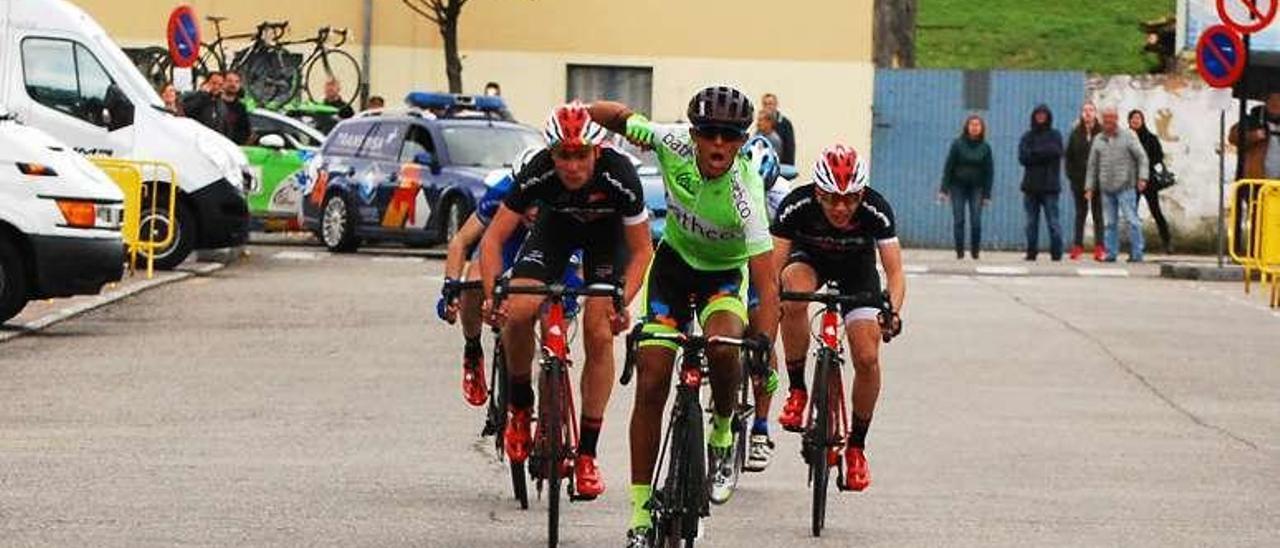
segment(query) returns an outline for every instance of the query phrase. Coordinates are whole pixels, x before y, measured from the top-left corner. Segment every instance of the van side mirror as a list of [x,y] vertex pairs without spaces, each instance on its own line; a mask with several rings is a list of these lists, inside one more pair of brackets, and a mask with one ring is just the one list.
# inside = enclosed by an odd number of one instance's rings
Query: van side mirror
[[285,148],[286,144],[283,137],[278,134],[268,134],[258,138],[258,145],[262,147],[278,150]]
[[423,151],[414,155],[413,160],[415,164],[428,167],[432,174],[440,174],[441,168],[435,156],[430,152]]

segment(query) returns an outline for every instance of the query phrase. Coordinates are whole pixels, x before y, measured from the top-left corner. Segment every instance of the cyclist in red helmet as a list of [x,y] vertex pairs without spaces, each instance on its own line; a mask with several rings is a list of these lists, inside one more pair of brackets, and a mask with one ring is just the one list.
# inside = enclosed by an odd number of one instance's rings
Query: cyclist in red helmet
[[[528,295],[511,295],[499,311],[492,308],[493,287],[503,268],[502,247],[520,226],[523,212],[538,206],[539,215],[511,269],[511,285],[549,284],[559,280],[575,250],[582,249],[585,283],[624,283],[625,300],[629,303],[638,291],[652,251],[647,216],[640,180],[631,161],[616,150],[600,147],[607,131],[592,120],[585,106],[576,102],[556,107],[546,121],[545,134],[549,147],[532,158],[518,175],[481,242],[481,269],[489,320],[501,323],[510,381],[511,409],[505,437],[507,457],[517,463],[527,458],[531,439],[530,424],[534,395],[531,382],[531,366],[534,355],[534,325],[543,297]],[[627,313],[616,314],[608,298],[587,298],[583,314],[585,361],[582,372],[580,433],[575,475],[576,494],[584,498],[594,498],[605,490],[595,460],[598,438],[614,378],[613,337],[628,327]]]
[[[781,272],[782,291],[811,292],[827,282],[835,282],[842,293],[879,292],[882,285],[876,268],[877,254],[886,274],[888,292],[895,311],[901,310],[906,288],[893,211],[883,196],[869,187],[869,170],[866,160],[851,147],[837,144],[826,148],[814,166],[814,183],[795,188],[778,207],[779,214],[771,227],[778,262],[785,264]],[[892,317],[882,317],[878,308],[858,308],[843,311],[855,372],[852,393],[852,423],[845,453],[847,486],[859,492],[870,485],[870,472],[864,455],[865,441],[880,389],[879,345],[883,334],[896,335],[902,327],[896,312]],[[790,387],[789,395],[779,420],[784,429],[801,433],[808,400],[804,373],[810,338],[807,302],[785,302],[780,329]]]

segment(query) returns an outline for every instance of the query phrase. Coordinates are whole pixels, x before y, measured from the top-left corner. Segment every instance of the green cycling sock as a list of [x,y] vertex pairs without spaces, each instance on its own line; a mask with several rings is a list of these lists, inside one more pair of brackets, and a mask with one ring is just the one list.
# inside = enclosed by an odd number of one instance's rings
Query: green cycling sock
[[630,488],[633,509],[630,526],[633,529],[640,527],[652,528],[652,520],[650,512],[646,507],[652,496],[652,486],[647,484],[632,484]]
[[722,417],[718,414],[713,414],[713,429],[708,443],[713,447],[722,449],[731,447],[733,441],[731,427],[731,416]]

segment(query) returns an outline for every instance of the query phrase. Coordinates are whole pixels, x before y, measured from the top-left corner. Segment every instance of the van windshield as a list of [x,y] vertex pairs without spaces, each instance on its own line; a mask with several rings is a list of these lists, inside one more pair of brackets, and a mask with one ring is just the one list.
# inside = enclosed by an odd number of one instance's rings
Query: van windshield
[[123,52],[116,43],[100,34],[94,37],[101,49],[109,59],[108,63],[114,65],[110,70],[113,76],[125,86],[141,94],[138,102],[143,102],[155,108],[164,109],[164,104],[157,91],[149,84],[145,78]]

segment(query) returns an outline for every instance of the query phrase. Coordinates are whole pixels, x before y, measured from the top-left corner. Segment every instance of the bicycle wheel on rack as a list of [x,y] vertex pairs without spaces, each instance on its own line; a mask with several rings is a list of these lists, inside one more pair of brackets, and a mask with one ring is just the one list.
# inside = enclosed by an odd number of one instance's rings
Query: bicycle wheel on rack
[[289,53],[283,50],[272,49],[255,51],[244,59],[240,69],[247,93],[260,105],[273,109],[281,107],[293,99],[297,91],[297,72],[288,67],[284,57]]
[[833,367],[831,352],[823,348],[819,353],[813,377],[811,404],[812,427],[806,434],[812,493],[812,536],[819,537],[825,524],[825,513],[830,467],[828,456],[831,438],[831,400],[829,376]]
[[335,80],[339,85],[344,106],[350,106],[358,96],[364,84],[363,72],[355,58],[347,52],[337,49],[327,49],[312,59],[305,68],[304,77],[304,89],[308,100],[321,102],[324,98],[324,86],[329,79]]

